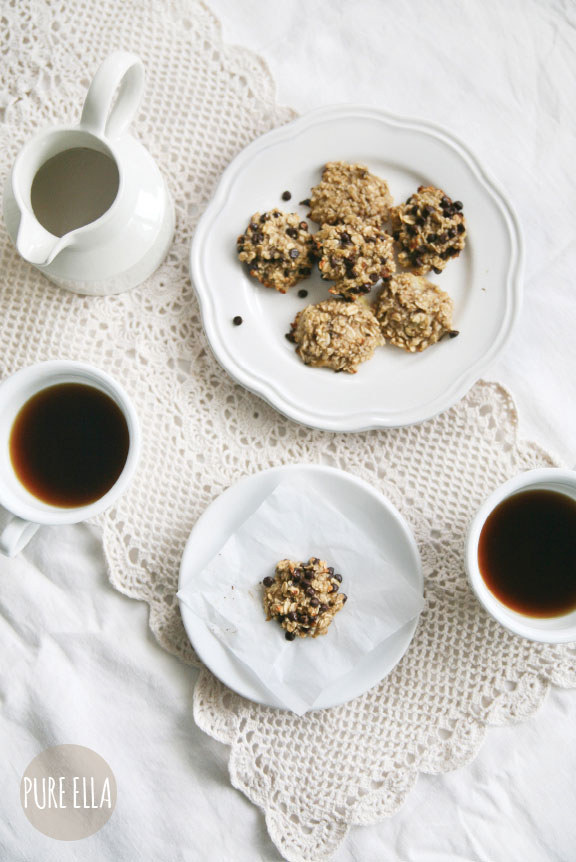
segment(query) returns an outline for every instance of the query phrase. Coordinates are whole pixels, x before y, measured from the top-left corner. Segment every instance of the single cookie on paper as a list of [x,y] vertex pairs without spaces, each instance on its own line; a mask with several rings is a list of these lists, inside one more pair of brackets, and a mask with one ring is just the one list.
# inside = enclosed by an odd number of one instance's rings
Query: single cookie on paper
[[291,325],[291,331],[287,336],[289,340],[296,344],[296,352],[305,364],[310,366],[330,368],[337,372],[356,373],[359,365],[372,357],[376,348],[384,343],[378,322],[370,308],[361,302],[348,302],[334,299],[307,306],[299,312]]
[[438,274],[443,270],[451,259],[458,256],[465,245],[466,235],[466,227],[461,201],[453,201],[440,189],[429,186],[420,186],[416,192],[410,196],[404,204],[394,207],[391,211],[392,235],[398,246],[398,259],[400,264],[418,275],[424,275],[431,270]]
[[373,308],[383,336],[388,343],[400,347],[409,352],[420,352],[437,342],[445,335],[453,337],[459,334],[452,326],[453,301],[450,296],[436,285],[424,278],[410,273],[405,273],[394,276],[380,295]]
[[331,224],[346,223],[356,218],[363,222],[381,225],[387,220],[393,200],[386,181],[374,175],[363,165],[337,161],[328,163],[323,167],[322,181],[312,188],[310,199],[310,218],[319,224]]
[[304,638],[325,635],[336,614],[342,609],[347,599],[346,595],[339,591],[342,576],[317,557],[310,557],[307,563],[285,559],[276,564],[274,577],[269,576],[263,579],[264,590],[263,601],[266,619],[278,621],[284,630],[286,640],[292,641],[297,637]]
[[237,248],[239,260],[247,264],[250,274],[265,286],[284,294],[292,286],[310,275],[314,262],[314,247],[307,223],[297,214],[283,212],[277,209],[262,213],[257,212],[253,215],[245,231],[237,240]]

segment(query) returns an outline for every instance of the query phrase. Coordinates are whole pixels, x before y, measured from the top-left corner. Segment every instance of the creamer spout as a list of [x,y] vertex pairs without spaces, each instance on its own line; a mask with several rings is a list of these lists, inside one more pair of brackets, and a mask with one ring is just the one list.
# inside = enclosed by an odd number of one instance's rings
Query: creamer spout
[[22,257],[29,262],[38,266],[49,265],[60,251],[69,244],[70,240],[67,235],[57,237],[50,233],[31,215],[25,212],[21,216],[16,242],[17,248]]

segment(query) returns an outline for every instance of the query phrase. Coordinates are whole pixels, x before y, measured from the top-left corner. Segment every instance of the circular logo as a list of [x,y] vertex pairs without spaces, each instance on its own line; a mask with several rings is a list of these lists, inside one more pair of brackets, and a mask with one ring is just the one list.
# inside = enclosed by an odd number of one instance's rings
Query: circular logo
[[91,749],[79,745],[65,744],[49,748],[38,755],[30,762],[23,775],[20,788],[20,797],[23,810],[31,824],[41,832],[51,838],[67,841],[77,840],[88,837],[98,831],[109,819],[116,805],[117,789],[114,774],[106,761]]

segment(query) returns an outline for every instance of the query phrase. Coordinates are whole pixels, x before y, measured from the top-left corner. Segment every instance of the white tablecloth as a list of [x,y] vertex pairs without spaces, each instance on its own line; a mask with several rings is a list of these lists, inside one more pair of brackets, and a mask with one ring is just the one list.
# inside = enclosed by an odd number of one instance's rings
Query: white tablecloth
[[[0,736],[2,805],[0,853],[1,860],[110,862],[198,860],[248,862],[279,859],[259,812],[228,782],[226,749],[197,730],[190,714],[195,673],[161,650],[147,631],[147,609],[110,589],[96,531],[86,526],[40,530],[26,553],[14,561],[0,560]],[[536,440],[568,464],[576,463],[576,305],[572,275],[576,262],[576,179],[572,168],[575,134],[576,5],[532,0],[440,0],[328,2],[293,0],[282,4],[256,0],[210,0],[228,41],[252,48],[267,60],[277,81],[279,100],[301,111],[330,102],[362,102],[441,123],[467,141],[508,192],[519,213],[526,239],[525,307],[513,340],[488,375],[508,385],[519,404],[521,435]],[[507,860],[571,862],[576,859],[576,692],[553,690],[538,715],[520,726],[489,729],[481,755],[469,766],[444,776],[423,776],[396,817],[372,826],[353,829],[335,858],[338,862]],[[19,782],[26,764],[42,749],[58,743],[79,743],[93,748],[110,763],[119,785],[118,806],[107,826],[91,838],[75,843],[56,842],[35,831],[25,818],[19,803]]]

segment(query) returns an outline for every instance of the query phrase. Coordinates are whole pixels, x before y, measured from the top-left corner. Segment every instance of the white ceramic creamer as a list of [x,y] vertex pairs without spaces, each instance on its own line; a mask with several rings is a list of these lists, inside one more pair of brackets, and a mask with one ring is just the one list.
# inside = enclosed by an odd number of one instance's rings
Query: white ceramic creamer
[[151,154],[126,131],[138,108],[143,93],[144,73],[140,58],[120,50],[110,55],[99,68],[88,90],[79,125],[72,127],[52,127],[37,134],[20,152],[5,185],[4,214],[8,231],[20,254],[56,284],[75,293],[99,295],[119,293],[136,286],[149,277],[164,259],[174,233],[174,208],[164,180]]

